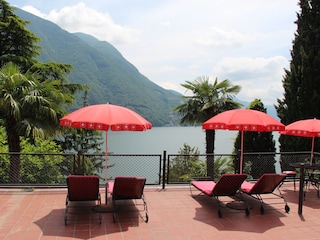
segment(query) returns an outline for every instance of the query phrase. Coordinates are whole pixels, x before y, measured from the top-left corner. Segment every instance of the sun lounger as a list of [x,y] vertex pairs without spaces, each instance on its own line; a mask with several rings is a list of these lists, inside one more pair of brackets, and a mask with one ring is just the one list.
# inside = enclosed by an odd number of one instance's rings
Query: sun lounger
[[[123,176],[116,176],[114,182],[108,182],[108,190],[112,197],[112,200],[113,206],[115,210],[113,214],[113,221],[116,222],[116,216],[119,209],[119,206],[117,202],[121,200],[141,200],[142,202],[143,209],[141,211],[145,211],[145,217],[144,222],[148,222],[149,218],[148,214],[147,203],[145,199],[144,193],[144,189],[146,181],[145,177]],[[142,204],[135,204],[137,207]]]
[[[193,197],[192,190],[192,186],[199,190],[203,194],[216,199],[218,204],[218,215],[221,219],[222,216],[221,205],[221,203],[219,199],[220,196],[230,196],[228,197],[235,196],[238,192],[239,194],[240,187],[241,185],[247,177],[247,174],[223,174],[216,182],[212,181],[192,181],[190,186],[191,194]],[[247,216],[251,214],[248,207],[246,205],[245,210],[245,212]]]
[[[93,205],[83,204],[72,204],[72,202],[88,202],[93,201],[97,204],[98,208],[101,207],[101,199],[99,189],[99,177],[94,175],[90,176],[76,175],[71,175],[66,178],[67,182],[68,191],[66,199],[66,207],[64,216],[65,224],[66,226],[68,218],[68,214],[72,214],[71,209],[74,208],[90,208],[90,214],[92,209]],[[100,212],[98,212],[99,216],[99,223],[101,224],[102,217]],[[81,211],[82,213],[86,211]]]
[[[245,193],[259,200],[260,202],[260,213],[264,215],[264,209],[263,205],[264,203],[262,198],[261,195],[266,194],[272,194],[283,199],[285,203],[285,210],[287,214],[290,210],[290,209],[285,199],[280,190],[280,187],[286,177],[286,174],[266,173],[262,175],[261,175],[259,179],[254,183],[246,181],[243,182],[241,186],[241,190]],[[277,187],[279,194],[275,194],[274,191]]]

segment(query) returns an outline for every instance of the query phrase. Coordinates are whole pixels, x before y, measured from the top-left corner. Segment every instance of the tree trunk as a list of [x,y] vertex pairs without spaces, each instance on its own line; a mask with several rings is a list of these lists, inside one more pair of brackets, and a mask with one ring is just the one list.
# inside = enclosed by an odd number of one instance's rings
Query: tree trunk
[[207,155],[207,176],[209,176],[213,181],[214,179],[214,155],[213,157],[214,151],[214,146],[215,134],[215,130],[206,130],[206,154],[210,154],[211,155]]
[[[9,177],[9,182],[12,183],[19,183],[20,181],[20,167],[21,169],[20,162],[20,154],[10,154],[10,162]],[[19,153],[21,152],[20,141],[19,135],[17,134],[12,125],[10,124],[11,126],[8,127],[7,132],[8,143],[9,151],[11,153]]]

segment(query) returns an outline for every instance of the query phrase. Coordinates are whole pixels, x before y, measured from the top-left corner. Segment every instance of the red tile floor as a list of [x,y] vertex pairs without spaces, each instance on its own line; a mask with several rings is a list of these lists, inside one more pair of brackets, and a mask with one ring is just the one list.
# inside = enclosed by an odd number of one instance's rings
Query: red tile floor
[[[314,189],[308,190],[303,208],[303,215],[298,215],[298,191],[293,191],[293,184],[288,182],[281,187],[283,193],[286,198],[291,209],[289,213],[285,213],[283,200],[270,194],[264,196],[265,202],[265,214],[261,215],[259,209],[259,202],[248,198],[251,215],[246,217],[244,211],[236,210],[226,207],[222,209],[223,217],[219,218],[217,214],[217,205],[215,200],[205,196],[191,197],[189,187],[184,186],[176,187],[169,187],[165,190],[155,187],[146,187],[145,192],[149,213],[149,222],[145,223],[139,216],[129,218],[121,215],[118,223],[113,223],[112,213],[103,213],[101,225],[96,219],[97,215],[72,215],[71,220],[65,227],[64,222],[64,217],[66,189],[37,189],[28,191],[19,189],[0,189],[0,239],[7,240],[25,239],[29,240],[42,239],[93,239],[116,240],[120,239],[133,240],[176,240],[235,239],[239,240],[262,239],[320,239],[320,201]],[[225,203],[234,200],[224,196],[221,200]],[[104,199],[105,190],[101,189],[102,199]]]

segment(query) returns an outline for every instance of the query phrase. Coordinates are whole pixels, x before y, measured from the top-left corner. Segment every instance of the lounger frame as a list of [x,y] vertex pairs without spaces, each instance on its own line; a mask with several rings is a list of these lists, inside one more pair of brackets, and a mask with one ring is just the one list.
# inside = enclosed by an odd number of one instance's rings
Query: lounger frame
[[[100,225],[102,218],[100,209],[101,207],[101,198],[99,190],[99,177],[95,175],[86,176],[80,175],[71,175],[66,178],[67,182],[68,192],[66,198],[66,207],[65,211],[64,216],[65,225],[67,225],[68,219],[68,214],[72,214],[76,213],[70,210],[72,209],[79,208],[77,209],[85,208],[90,210],[89,214],[98,214],[98,218]],[[89,211],[79,211],[75,214],[86,213]],[[92,211],[93,206],[97,207],[97,211]],[[72,204],[72,202],[83,202],[80,204]],[[93,201],[96,206],[88,203]]]
[[195,188],[201,192],[199,193],[216,199],[218,208],[218,217],[222,219],[222,204],[218,197],[227,196],[231,197],[238,195],[245,205],[245,212],[246,216],[250,216],[250,211],[245,201],[241,196],[240,186],[248,176],[247,174],[222,174],[220,178],[216,182],[212,181],[191,181],[190,186],[190,191],[192,196],[195,197],[191,188]]
[[[265,213],[264,204],[265,204],[261,195],[268,194],[272,194],[284,200],[285,206],[285,212],[289,214],[290,208],[285,198],[281,192],[280,188],[282,184],[286,177],[286,174],[266,173],[262,175],[261,175],[259,179],[255,182],[244,181],[244,182],[241,186],[241,191],[246,194],[260,201],[260,214],[264,214]],[[275,189],[277,189],[278,193],[274,193]]]
[[[132,204],[118,204],[120,200],[123,202],[127,200],[134,200],[134,205],[138,208],[135,212],[144,212],[145,217],[142,219],[147,223],[149,220],[148,210],[146,198],[144,194],[144,189],[146,181],[146,177],[126,176],[117,176],[113,182],[108,182],[108,191],[112,197],[112,202],[114,211],[113,214],[113,218],[114,224],[118,218],[118,213],[120,210],[120,206],[132,206]],[[141,208],[142,205],[142,210]]]

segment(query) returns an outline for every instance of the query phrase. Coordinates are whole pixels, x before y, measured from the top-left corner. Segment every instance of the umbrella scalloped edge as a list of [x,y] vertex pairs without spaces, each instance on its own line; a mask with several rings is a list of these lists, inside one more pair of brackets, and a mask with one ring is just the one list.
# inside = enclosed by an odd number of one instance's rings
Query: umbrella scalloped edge
[[217,124],[212,124],[208,123],[210,124],[205,124],[203,125],[203,129],[212,130],[230,130],[245,131],[264,132],[279,131],[283,130],[283,128],[279,126],[274,125],[276,126],[271,125],[266,127],[267,126],[261,125],[230,125],[215,123]]
[[150,127],[148,124],[142,125],[144,126],[133,124],[115,124],[110,126],[106,124],[97,123],[83,122],[73,122],[68,120],[64,120],[59,124],[62,126],[64,126],[72,128],[78,128],[96,130],[103,130],[107,131],[110,129],[109,128],[113,131],[144,131],[148,129],[151,129],[152,125],[150,123]]

